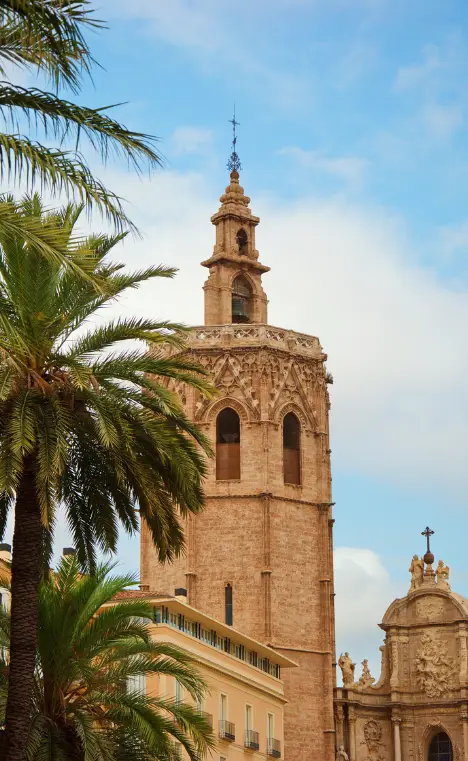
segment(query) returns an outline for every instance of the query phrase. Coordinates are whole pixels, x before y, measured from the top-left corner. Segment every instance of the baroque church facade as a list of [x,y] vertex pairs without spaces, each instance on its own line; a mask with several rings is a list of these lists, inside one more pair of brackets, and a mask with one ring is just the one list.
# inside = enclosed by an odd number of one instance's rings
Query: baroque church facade
[[354,664],[347,653],[339,657],[344,686],[337,688],[335,656],[332,515],[328,385],[332,380],[325,367],[326,357],[316,337],[269,325],[263,278],[270,268],[260,263],[254,235],[260,219],[253,215],[239,178],[236,152],[229,183],[211,220],[216,232],[213,254],[201,264],[209,270],[204,287],[205,324],[192,329],[184,353],[208,371],[218,393],[211,401],[182,383],[170,386],[179,396],[185,410],[212,442],[216,457],[209,461],[205,485],[206,505],[202,514],[187,518],[185,555],[169,565],[160,565],[144,524],[141,537],[141,589],[186,595],[187,604],[278,652],[298,667],[285,670],[284,750],[280,757],[292,761],[468,761],[468,602],[451,592],[445,573],[434,574],[430,553],[412,563],[412,588],[405,598],[393,602],[383,618],[382,674],[376,683],[364,660],[362,677],[354,679]]

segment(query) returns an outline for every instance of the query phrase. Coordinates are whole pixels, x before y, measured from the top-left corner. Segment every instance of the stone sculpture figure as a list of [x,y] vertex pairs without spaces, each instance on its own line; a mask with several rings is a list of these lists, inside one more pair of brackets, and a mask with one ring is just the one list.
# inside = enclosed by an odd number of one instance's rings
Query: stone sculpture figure
[[354,675],[355,665],[352,661],[350,657],[348,651],[343,654],[345,655],[341,654],[339,659],[338,664],[342,672],[342,676],[343,682],[344,687],[351,687],[354,683]]
[[336,758],[335,756],[336,761],[349,761],[349,757],[345,750],[343,745],[340,745],[336,752]]
[[424,575],[424,562],[422,558],[419,558],[417,554],[415,554],[412,559],[409,571],[412,574],[410,591],[412,591],[419,587],[423,583]]
[[375,680],[370,671],[368,664],[368,660],[364,659],[362,662],[362,673],[359,679],[359,685],[366,687],[371,685]]
[[450,570],[448,566],[444,564],[443,560],[439,560],[438,565],[436,571],[437,581],[438,585],[441,589],[450,590],[450,586],[448,582]]

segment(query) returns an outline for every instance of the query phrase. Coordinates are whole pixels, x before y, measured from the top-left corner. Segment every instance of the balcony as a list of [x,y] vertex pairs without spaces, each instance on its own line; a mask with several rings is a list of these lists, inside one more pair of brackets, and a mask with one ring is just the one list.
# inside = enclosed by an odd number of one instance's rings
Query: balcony
[[273,738],[267,738],[267,755],[274,758],[281,758],[281,745],[280,741]]
[[258,732],[251,730],[246,730],[245,735],[245,748],[248,749],[258,751],[260,746],[259,743],[259,736]]
[[221,739],[224,739],[230,742],[235,742],[235,726],[233,723],[226,720],[220,720],[219,725],[219,735]]
[[213,715],[206,712],[199,710],[201,711],[198,711],[199,716],[204,719],[207,724],[213,729]]

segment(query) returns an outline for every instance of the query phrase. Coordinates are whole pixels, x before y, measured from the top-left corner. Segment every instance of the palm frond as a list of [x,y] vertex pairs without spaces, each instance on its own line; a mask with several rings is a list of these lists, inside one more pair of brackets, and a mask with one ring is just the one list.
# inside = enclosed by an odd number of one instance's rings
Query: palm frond
[[105,187],[103,183],[94,177],[83,158],[73,153],[49,148],[24,136],[0,133],[0,178],[6,177],[16,183],[21,178],[31,189],[37,183],[41,189],[56,194],[64,193],[74,193],[85,205],[89,214],[95,206],[105,218],[121,230],[127,227],[137,230],[124,211],[121,198]]

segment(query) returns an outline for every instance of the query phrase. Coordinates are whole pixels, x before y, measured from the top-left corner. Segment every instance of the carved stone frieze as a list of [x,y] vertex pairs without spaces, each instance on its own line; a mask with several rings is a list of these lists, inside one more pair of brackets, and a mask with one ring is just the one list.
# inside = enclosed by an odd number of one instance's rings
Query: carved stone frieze
[[417,617],[427,620],[438,620],[443,616],[444,610],[444,602],[441,598],[426,596],[416,601],[415,610]]
[[[310,359],[281,354],[273,349],[244,346],[236,348],[203,352],[197,350],[185,352],[183,357],[203,366],[209,375],[211,381],[217,388],[222,396],[235,396],[249,408],[251,420],[266,418],[278,424],[286,408],[294,410],[305,430],[320,430],[319,420],[325,412],[317,401],[324,398],[322,364]],[[213,402],[198,393],[195,404],[194,414],[196,422],[204,422],[209,409]],[[183,383],[170,381],[168,386],[180,396],[185,404],[185,392]],[[242,331],[248,331],[252,328],[242,327]]]
[[449,690],[454,680],[454,659],[448,655],[448,644],[446,640],[442,640],[438,635],[425,632],[422,636],[415,660],[414,667],[418,688],[430,698],[438,698]]

